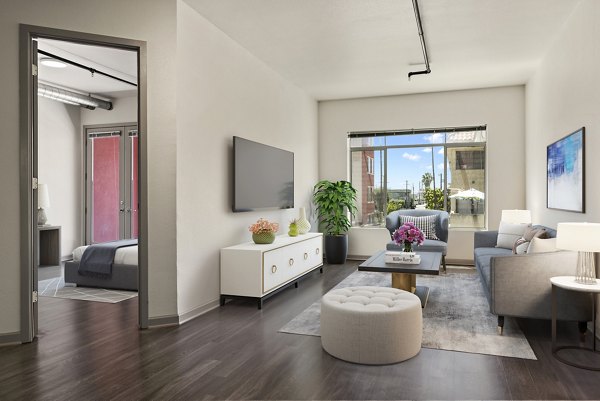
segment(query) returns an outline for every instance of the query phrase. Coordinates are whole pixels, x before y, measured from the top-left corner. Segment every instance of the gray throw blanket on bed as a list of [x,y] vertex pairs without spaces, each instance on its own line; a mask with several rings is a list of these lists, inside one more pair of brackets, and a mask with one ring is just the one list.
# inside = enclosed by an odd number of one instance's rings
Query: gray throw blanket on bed
[[112,271],[112,267],[117,249],[119,248],[137,245],[139,240],[135,239],[128,239],[126,240],[122,240],[90,245],[90,246],[86,248],[81,258],[78,271],[81,275],[107,279],[111,277]]

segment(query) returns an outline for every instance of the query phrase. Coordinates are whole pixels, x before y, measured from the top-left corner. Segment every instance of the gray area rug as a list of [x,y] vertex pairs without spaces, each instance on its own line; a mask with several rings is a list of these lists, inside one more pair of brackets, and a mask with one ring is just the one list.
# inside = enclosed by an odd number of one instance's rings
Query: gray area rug
[[[497,331],[497,317],[489,312],[489,305],[482,289],[477,273],[450,273],[436,276],[417,275],[417,284],[430,287],[429,301],[423,312],[423,347],[437,349],[529,359],[537,359],[527,340],[514,320],[510,318],[505,319],[504,335],[500,336]],[[320,299],[306,309],[278,331],[284,333],[320,336]],[[355,271],[334,288],[342,288],[354,286],[370,286],[391,287],[391,274]]]
[[90,301],[110,303],[118,303],[137,296],[137,292],[133,291],[117,290],[86,287],[65,287],[64,277],[38,281],[38,295],[44,297],[52,297],[69,299]]

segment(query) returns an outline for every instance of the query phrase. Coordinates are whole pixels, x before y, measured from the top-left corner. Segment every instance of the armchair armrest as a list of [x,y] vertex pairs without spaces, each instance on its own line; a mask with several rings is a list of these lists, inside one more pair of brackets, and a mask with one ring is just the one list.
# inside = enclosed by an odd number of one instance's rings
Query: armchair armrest
[[[543,319],[551,319],[551,287],[550,278],[556,276],[574,275],[577,258],[577,253],[564,251],[523,255],[497,256],[491,258],[490,273],[490,308],[492,313],[501,316],[510,316]],[[559,320],[587,321],[591,319],[591,303],[589,294],[579,293],[557,289],[558,311],[557,315]]]
[[474,231],[474,248],[491,247],[496,247],[497,241],[498,231]]

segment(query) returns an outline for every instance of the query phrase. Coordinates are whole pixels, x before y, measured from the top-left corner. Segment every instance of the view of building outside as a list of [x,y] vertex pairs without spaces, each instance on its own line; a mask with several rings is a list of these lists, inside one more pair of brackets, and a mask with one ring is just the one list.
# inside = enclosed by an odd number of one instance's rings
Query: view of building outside
[[419,208],[445,210],[450,213],[450,223],[452,227],[462,227],[481,228],[485,226],[485,166],[486,162],[485,151],[486,131],[466,131],[372,136],[368,138],[350,138],[351,156],[351,180],[358,193],[357,200],[358,211],[352,224],[363,226],[385,226],[385,216],[394,210]]

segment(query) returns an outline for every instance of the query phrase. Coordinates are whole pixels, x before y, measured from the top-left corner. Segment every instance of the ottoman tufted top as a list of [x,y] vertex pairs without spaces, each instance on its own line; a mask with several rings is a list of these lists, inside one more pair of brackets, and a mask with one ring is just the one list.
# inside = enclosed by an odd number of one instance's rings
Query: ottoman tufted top
[[395,313],[400,311],[417,307],[421,310],[421,301],[417,296],[409,292],[393,288],[365,286],[359,287],[351,287],[333,290],[323,296],[322,303],[332,308],[336,309],[352,311],[358,313],[364,312]]

